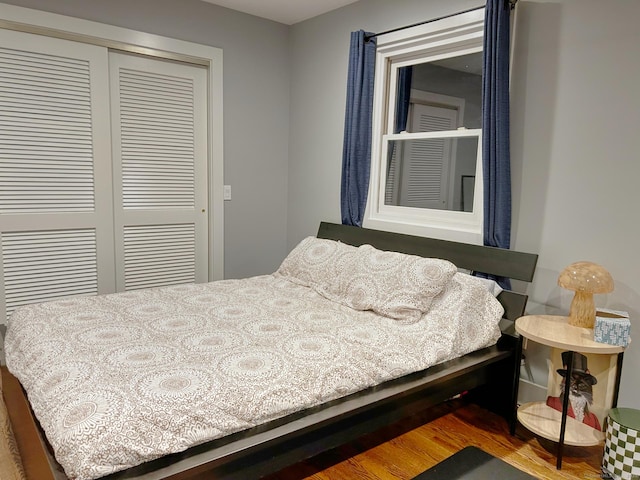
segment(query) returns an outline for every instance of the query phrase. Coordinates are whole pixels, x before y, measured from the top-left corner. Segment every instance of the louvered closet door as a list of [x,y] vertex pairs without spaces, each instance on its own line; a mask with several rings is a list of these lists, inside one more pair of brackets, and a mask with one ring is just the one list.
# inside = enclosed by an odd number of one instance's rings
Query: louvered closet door
[[110,131],[109,118],[107,54],[105,49],[36,35],[0,30],[0,304],[2,324],[17,306],[72,295],[87,295],[115,291],[113,256]]
[[[408,147],[404,148],[401,195],[401,204],[406,206],[436,209],[448,208],[447,202],[448,196],[449,176],[452,169],[455,156],[451,139],[424,139],[410,141]],[[436,107],[430,105],[412,104],[411,127],[411,132],[432,132],[456,129],[457,111],[453,109]]]
[[117,281],[118,291],[193,282],[206,282],[208,277],[207,216],[206,70],[199,67],[117,53],[110,53],[113,149],[114,153],[114,180]]

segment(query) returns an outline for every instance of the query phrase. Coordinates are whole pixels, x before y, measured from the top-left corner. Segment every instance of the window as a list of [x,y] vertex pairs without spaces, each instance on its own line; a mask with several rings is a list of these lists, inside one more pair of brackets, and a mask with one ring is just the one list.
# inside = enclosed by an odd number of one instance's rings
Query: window
[[373,120],[371,179],[364,226],[400,232],[482,244],[482,206],[481,117],[484,8],[378,37]]

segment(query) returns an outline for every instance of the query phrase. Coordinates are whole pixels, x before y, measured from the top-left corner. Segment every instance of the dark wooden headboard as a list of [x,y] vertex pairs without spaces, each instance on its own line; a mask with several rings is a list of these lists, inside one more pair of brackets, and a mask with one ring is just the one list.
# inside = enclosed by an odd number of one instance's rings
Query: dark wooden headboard
[[[497,248],[429,238],[324,222],[321,222],[317,235],[318,238],[336,240],[356,246],[369,244],[378,249],[398,252],[426,257],[447,259],[460,268],[528,282],[533,280],[538,255]],[[528,296],[524,294],[510,291],[504,291],[497,297],[505,309],[504,317],[510,320],[514,320],[523,315]]]

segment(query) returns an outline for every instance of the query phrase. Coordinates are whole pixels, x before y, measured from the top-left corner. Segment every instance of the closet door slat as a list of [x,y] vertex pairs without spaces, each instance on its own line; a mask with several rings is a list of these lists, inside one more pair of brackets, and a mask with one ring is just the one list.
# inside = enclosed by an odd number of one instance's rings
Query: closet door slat
[[128,226],[124,228],[125,285],[127,290],[170,285],[178,283],[195,283],[195,226],[191,224],[171,225]]
[[[93,138],[91,116],[91,83],[89,61],[0,47],[0,124],[12,124],[16,118],[29,119],[47,118],[46,124],[35,121],[22,121],[28,126],[28,130],[3,128],[0,141],[0,214],[14,214],[71,211],[93,211],[95,206],[93,167]],[[61,188],[57,181],[60,177],[70,181],[65,188]],[[54,174],[49,168],[52,157],[57,159]]]
[[[122,172],[122,200],[124,209],[191,208],[195,207],[194,92],[194,86],[192,80],[169,75],[142,71],[126,68],[119,68],[119,91]],[[169,137],[155,126],[157,122],[165,122],[167,129],[185,133]],[[149,124],[146,116],[154,118],[154,124]],[[183,158],[179,163],[175,158]],[[178,177],[181,182],[173,182]]]
[[80,229],[76,230],[58,230],[31,232],[2,233],[1,242],[6,308],[5,314],[7,319],[18,306],[77,295],[95,295],[98,291],[97,242],[95,229]]

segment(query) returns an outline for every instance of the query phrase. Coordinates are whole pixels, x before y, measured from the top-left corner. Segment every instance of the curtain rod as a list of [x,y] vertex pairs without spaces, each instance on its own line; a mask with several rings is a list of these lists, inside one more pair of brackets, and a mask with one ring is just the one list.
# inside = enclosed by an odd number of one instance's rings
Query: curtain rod
[[[418,26],[437,21],[442,20],[447,18],[485,8],[485,5],[472,8],[462,11],[456,13],[450,14],[435,18],[413,24],[369,35],[365,35],[365,42],[369,40],[378,36],[387,34]],[[516,4],[518,0],[505,0],[505,3],[509,3],[510,9],[514,9]]]

